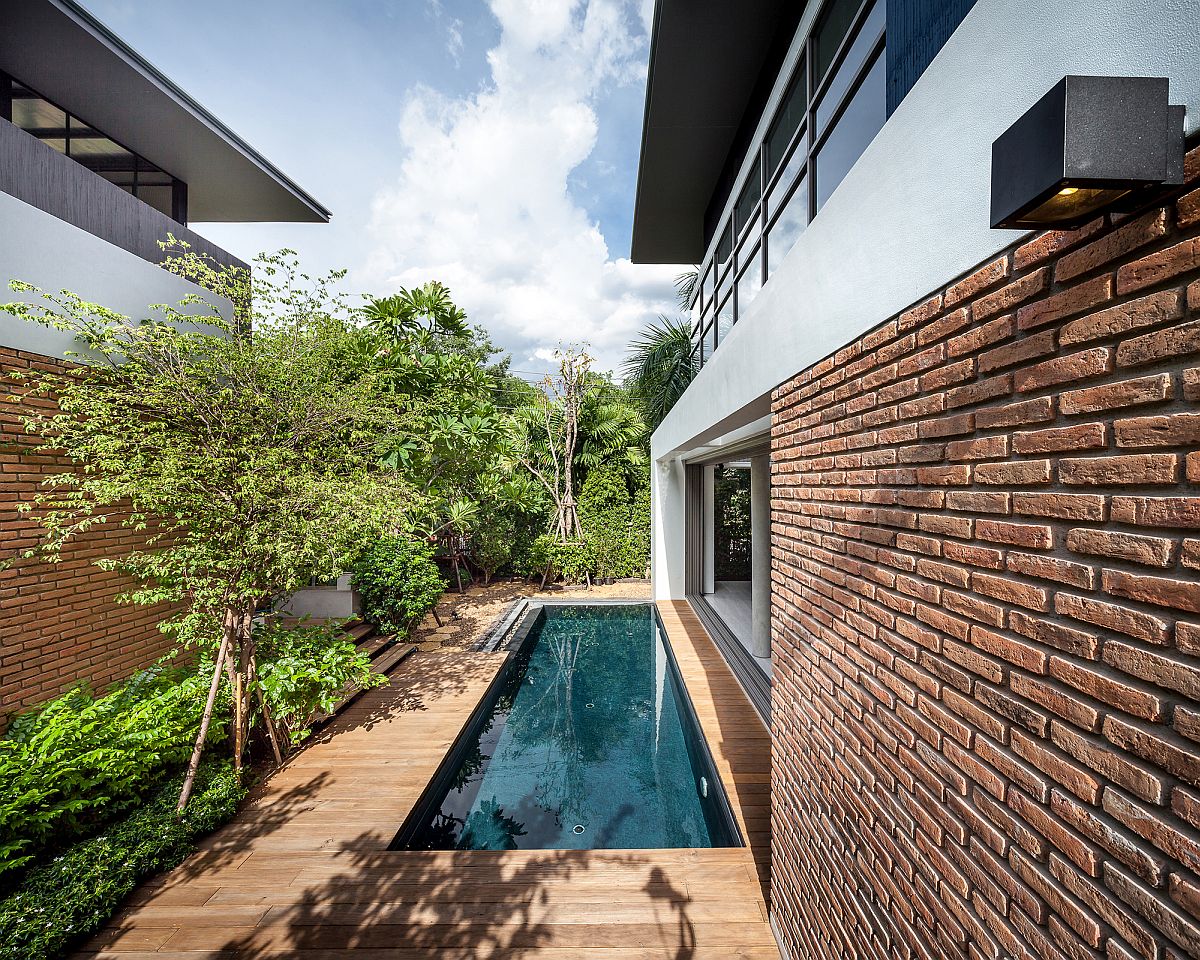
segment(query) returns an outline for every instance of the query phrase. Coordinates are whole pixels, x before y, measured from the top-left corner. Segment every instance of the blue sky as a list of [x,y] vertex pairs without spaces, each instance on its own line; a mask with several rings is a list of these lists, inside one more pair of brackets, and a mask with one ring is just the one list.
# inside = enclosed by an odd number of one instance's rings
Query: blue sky
[[672,309],[672,267],[634,266],[627,261],[643,99],[651,0],[206,0],[83,0],[94,14],[335,213],[331,225],[200,224],[196,230],[243,258],[284,246],[298,249],[309,271],[348,268],[350,290],[379,293],[437,278],[446,283],[474,321],[485,325],[521,369],[542,369],[559,343],[588,342],[602,367],[616,366],[628,340],[646,322]]

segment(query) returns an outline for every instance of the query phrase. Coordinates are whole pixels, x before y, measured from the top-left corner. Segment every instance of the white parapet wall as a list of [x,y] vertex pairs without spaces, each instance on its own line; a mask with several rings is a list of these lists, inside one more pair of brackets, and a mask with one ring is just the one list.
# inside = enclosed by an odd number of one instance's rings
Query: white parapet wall
[[[177,304],[188,296],[201,295],[227,319],[232,318],[232,304],[157,266],[9,195],[0,192],[0,303],[32,299],[26,296],[14,294],[8,287],[10,280],[24,281],[55,293],[65,290],[136,319],[152,316],[152,304]],[[78,346],[64,333],[0,313],[0,346],[60,358]],[[199,313],[202,308],[192,306],[191,310]]]

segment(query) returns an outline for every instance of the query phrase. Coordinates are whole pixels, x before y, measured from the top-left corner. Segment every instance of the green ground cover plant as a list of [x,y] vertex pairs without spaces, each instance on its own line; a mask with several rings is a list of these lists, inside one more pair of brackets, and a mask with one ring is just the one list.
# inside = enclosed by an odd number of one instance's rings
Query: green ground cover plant
[[140,801],[160,780],[166,770],[179,767],[187,760],[199,723],[205,695],[204,682],[195,672],[158,667],[142,672],[102,697],[81,686],[16,719],[0,742],[0,884],[6,875],[26,865],[42,851],[86,832]]
[[183,814],[176,815],[176,801],[182,785],[183,773],[161,785],[142,806],[105,826],[100,832],[71,846],[61,854],[30,869],[14,887],[0,894],[0,960],[46,960],[60,956],[101,927],[142,880],[178,865],[195,849],[196,841],[231,819],[246,792],[226,759],[205,759],[197,773],[192,800]]
[[277,733],[286,748],[308,737],[313,722],[319,715],[332,713],[338,702],[352,689],[369,689],[386,683],[386,678],[372,672],[368,654],[359,650],[344,632],[342,623],[301,624],[289,628],[269,619],[258,631],[259,668],[255,679],[274,718]]

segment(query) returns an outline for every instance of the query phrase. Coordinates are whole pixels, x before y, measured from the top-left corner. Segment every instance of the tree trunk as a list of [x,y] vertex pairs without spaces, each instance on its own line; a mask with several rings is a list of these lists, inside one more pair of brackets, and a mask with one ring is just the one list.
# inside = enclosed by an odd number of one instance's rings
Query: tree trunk
[[254,660],[254,648],[252,628],[253,608],[241,613],[239,628],[240,642],[238,665],[235,674],[235,692],[234,770],[240,781],[242,775],[243,760],[248,738],[250,707],[249,700]]
[[282,766],[284,760],[277,731],[264,695],[260,688],[257,692],[257,696],[262,712],[264,723],[277,765]]
[[198,733],[177,806],[177,813],[182,813],[191,795],[219,687],[222,669],[227,659],[230,645],[234,630],[234,612],[227,609],[221,644],[214,664],[212,678]]

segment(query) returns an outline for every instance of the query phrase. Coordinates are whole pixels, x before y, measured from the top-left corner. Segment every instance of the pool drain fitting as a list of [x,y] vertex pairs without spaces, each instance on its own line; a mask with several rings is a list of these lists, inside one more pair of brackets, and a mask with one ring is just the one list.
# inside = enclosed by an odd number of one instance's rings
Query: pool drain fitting
[[577,824],[572,828],[572,832],[577,835],[581,835],[585,832],[585,828],[582,824]]

